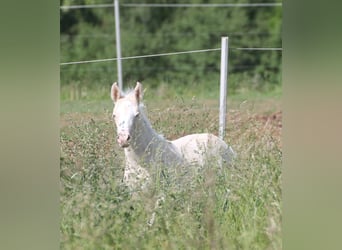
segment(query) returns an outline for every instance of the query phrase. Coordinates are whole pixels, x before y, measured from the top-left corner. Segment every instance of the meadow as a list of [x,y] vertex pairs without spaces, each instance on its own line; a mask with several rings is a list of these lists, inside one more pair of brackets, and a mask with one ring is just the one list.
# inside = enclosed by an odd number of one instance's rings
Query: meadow
[[[133,197],[122,183],[124,156],[123,150],[116,144],[114,124],[111,119],[112,105],[110,98],[101,100],[85,100],[61,101],[60,136],[60,219],[60,235],[61,249],[281,249],[282,193],[281,185],[282,181],[282,147],[281,138],[282,118],[280,94],[248,94],[236,95],[228,98],[227,124],[225,141],[232,146],[238,155],[231,167],[220,168],[209,162],[184,184],[172,183],[157,183],[147,192]],[[147,114],[155,130],[168,139],[173,139],[192,133],[208,132],[218,135],[218,99],[212,98],[172,96],[163,97],[162,93],[147,92],[144,97]],[[163,193],[166,198],[156,210],[155,201]],[[147,222],[153,212],[157,212],[153,226],[148,226]]]

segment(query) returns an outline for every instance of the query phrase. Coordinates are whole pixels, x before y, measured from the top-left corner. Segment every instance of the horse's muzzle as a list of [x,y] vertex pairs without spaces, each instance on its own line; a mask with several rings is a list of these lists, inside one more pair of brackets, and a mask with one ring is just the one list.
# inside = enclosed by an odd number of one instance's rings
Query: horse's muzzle
[[117,137],[117,141],[120,146],[120,147],[125,148],[129,146],[130,137],[129,133],[119,133]]

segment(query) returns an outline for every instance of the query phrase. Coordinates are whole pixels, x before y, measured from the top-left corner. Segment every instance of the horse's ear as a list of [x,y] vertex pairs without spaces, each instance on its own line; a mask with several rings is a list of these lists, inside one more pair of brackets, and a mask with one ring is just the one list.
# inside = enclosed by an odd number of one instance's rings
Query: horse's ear
[[117,82],[114,82],[111,88],[111,98],[113,101],[114,102],[115,102],[122,97],[121,92],[117,84]]
[[138,81],[134,90],[135,96],[137,103],[139,103],[142,99],[143,95],[142,86],[143,85],[139,82]]

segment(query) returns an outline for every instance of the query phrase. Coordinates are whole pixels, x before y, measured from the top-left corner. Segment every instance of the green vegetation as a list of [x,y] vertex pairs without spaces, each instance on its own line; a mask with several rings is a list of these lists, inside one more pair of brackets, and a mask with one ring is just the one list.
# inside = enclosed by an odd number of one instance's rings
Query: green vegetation
[[[281,232],[282,211],[281,170],[282,153],[281,134],[281,51],[242,51],[232,49],[236,47],[281,47],[281,8],[139,8],[122,6],[120,12],[122,52],[123,56],[130,56],[202,49],[219,48],[221,36],[228,35],[230,40],[227,125],[225,141],[238,153],[238,157],[231,168],[220,168],[209,162],[189,179],[185,185],[157,183],[149,192],[131,196],[122,183],[124,160],[123,150],[116,145],[114,125],[111,120],[112,104],[109,95],[110,86],[117,78],[115,61],[77,65],[61,66],[61,136],[60,195],[61,217],[60,227],[61,249],[282,249]],[[220,61],[220,51],[150,58],[123,61],[124,87],[133,87],[136,81],[142,81],[145,89],[144,98],[149,118],[154,128],[168,139],[174,139],[190,133],[205,132],[217,134]],[[61,10],[61,62],[111,58],[116,57],[113,8],[95,9]],[[113,0],[60,0],[61,5],[113,3]],[[226,3],[222,0],[190,0],[186,3]],[[178,0],[157,0],[148,3],[182,3]],[[166,200],[155,210],[155,202],[163,194]],[[156,220],[151,228],[146,223],[156,211]],[[233,0],[229,3],[255,3],[251,0]],[[121,4],[133,1],[120,0]]]
[[[266,92],[281,84],[281,51],[245,51],[235,50],[236,47],[281,47],[281,19],[282,7],[260,8],[145,8],[121,6],[120,13],[122,56],[132,56],[202,49],[220,48],[221,44],[221,36],[229,36],[230,40],[229,69],[230,90],[232,95],[241,88]],[[220,64],[220,51],[127,60],[123,60],[123,76],[124,84],[134,84],[138,79],[153,89],[163,84],[176,91],[179,95],[187,88],[198,86],[211,90],[212,86],[219,84]],[[61,10],[61,62],[111,58],[116,57],[114,16],[112,8],[96,8],[92,9]],[[61,66],[61,86],[63,99],[82,99],[103,98],[111,83],[117,80],[116,65],[115,61],[75,65]],[[98,1],[92,0],[81,0],[77,1],[61,0],[60,5],[113,3],[109,0]],[[193,0],[186,3],[218,3],[227,1],[207,0]],[[156,3],[181,3],[182,1],[157,0]],[[230,3],[255,3],[251,0],[235,0]],[[121,4],[128,2],[121,0]]]
[[[225,140],[238,152],[239,156],[233,167],[221,169],[209,163],[183,185],[173,183],[164,186],[162,182],[151,188],[151,192],[132,197],[121,183],[125,156],[115,141],[115,129],[110,117],[112,103],[79,101],[75,102],[72,110],[70,102],[62,102],[61,131],[61,194],[60,198],[61,212],[61,249],[281,249],[281,154],[279,99],[254,97],[247,101],[231,101],[228,116],[228,123]],[[148,115],[155,129],[169,139],[196,132],[206,132],[217,133],[217,103],[210,100],[180,99],[157,101],[146,99]],[[163,193],[166,199],[157,210],[154,209],[156,199]],[[146,224],[155,211],[157,219],[151,228]]]

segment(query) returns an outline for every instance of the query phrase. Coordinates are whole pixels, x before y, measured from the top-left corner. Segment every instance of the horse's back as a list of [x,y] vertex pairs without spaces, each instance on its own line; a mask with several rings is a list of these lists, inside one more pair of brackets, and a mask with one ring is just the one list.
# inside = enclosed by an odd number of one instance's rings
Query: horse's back
[[182,137],[171,142],[176,146],[180,152],[187,162],[191,164],[197,164],[202,165],[206,163],[206,161],[215,158],[220,161],[222,160],[227,163],[230,163],[235,156],[234,152],[223,140],[216,136],[212,134],[205,133],[193,134]]

